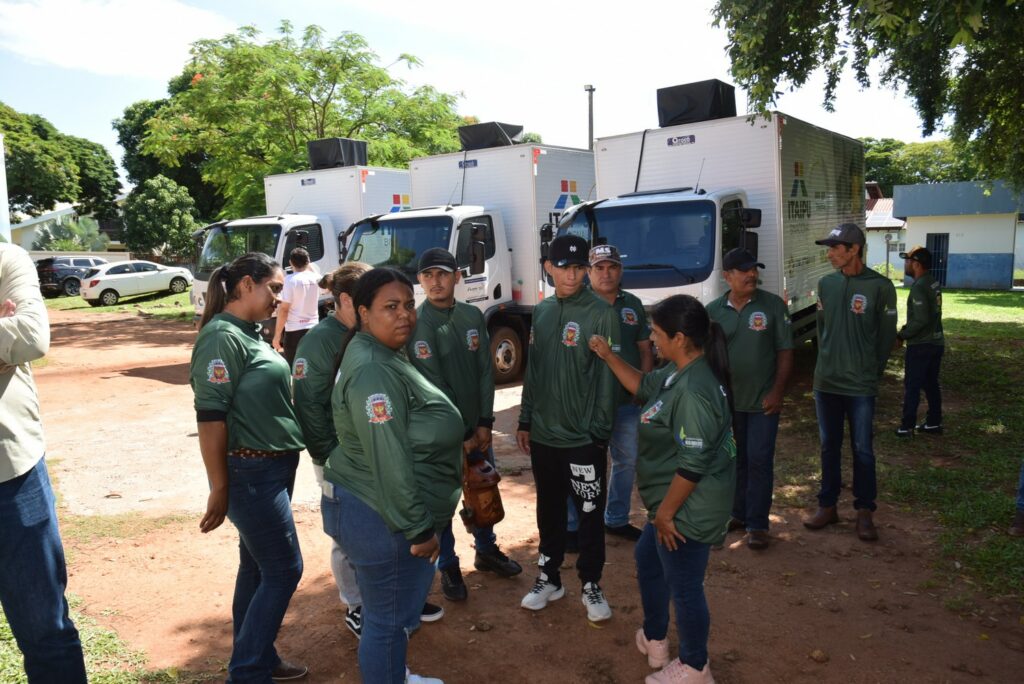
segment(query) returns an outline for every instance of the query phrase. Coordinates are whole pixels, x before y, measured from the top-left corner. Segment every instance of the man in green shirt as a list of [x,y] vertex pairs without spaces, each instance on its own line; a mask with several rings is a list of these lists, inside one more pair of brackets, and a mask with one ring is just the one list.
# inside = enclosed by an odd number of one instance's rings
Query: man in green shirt
[[530,455],[537,495],[537,516],[540,541],[539,578],[520,604],[526,609],[539,610],[565,595],[559,572],[566,548],[567,496],[571,495],[580,514],[578,574],[583,585],[583,599],[590,621],[608,620],[612,613],[599,585],[605,561],[604,527],[606,451],[612,428],[619,385],[603,362],[590,349],[587,342],[593,334],[605,337],[617,352],[619,327],[615,309],[583,287],[590,247],[586,240],[574,235],[561,235],[551,242],[544,269],[554,282],[555,294],[534,307],[518,431],[516,437],[520,450]]
[[[416,369],[447,396],[459,410],[463,420],[463,451],[469,461],[485,460],[495,464],[492,442],[494,386],[493,365],[487,328],[481,310],[469,304],[455,301],[455,288],[461,276],[455,257],[441,247],[424,251],[420,258],[417,278],[427,298],[417,309],[417,325],[407,347],[407,354]],[[455,540],[450,520],[439,538],[440,549],[437,565],[441,575],[443,595],[449,600],[456,601],[466,600],[468,593],[455,551]],[[480,570],[493,572],[503,577],[511,577],[523,572],[519,563],[507,557],[496,544],[493,526],[474,530],[476,552],[474,566]]]
[[785,388],[793,364],[793,347],[791,323],[786,303],[775,294],[758,289],[758,269],[764,268],[748,250],[738,248],[730,251],[723,257],[723,275],[731,290],[706,306],[709,316],[721,325],[726,336],[734,397],[733,429],[736,443],[737,465],[736,487],[729,530],[747,529],[746,545],[753,550],[764,550],[769,544],[769,514],[772,501],[774,452]]
[[[932,255],[926,248],[918,246],[899,256],[905,260],[905,273],[913,279],[907,301],[907,321],[897,334],[899,343],[906,343],[903,412],[901,425],[895,433],[900,437],[912,437],[915,429],[926,434],[938,435],[942,433],[941,389],[939,383],[939,372],[944,349],[944,337],[941,318],[941,288],[931,275]],[[922,424],[916,424],[921,389],[925,392],[928,403],[927,419]]]
[[821,443],[822,474],[816,514],[803,522],[808,529],[820,529],[839,521],[836,507],[842,482],[841,453],[845,421],[850,424],[853,459],[853,481],[854,507],[857,512],[856,530],[859,538],[866,541],[877,541],[878,535],[873,520],[877,490],[873,437],[874,408],[879,382],[896,339],[896,293],[891,281],[864,265],[865,238],[862,230],[855,224],[847,223],[838,226],[816,244],[828,246],[827,258],[837,271],[821,278],[818,285],[818,354],[814,377],[814,391]]

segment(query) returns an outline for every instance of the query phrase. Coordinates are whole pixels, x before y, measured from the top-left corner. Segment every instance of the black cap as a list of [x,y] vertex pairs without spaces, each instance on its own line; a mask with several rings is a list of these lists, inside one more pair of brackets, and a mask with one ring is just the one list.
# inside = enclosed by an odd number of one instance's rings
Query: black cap
[[426,270],[433,268],[437,268],[449,272],[457,271],[458,267],[456,260],[452,254],[443,248],[432,248],[425,251],[421,256],[418,265],[417,273],[421,273]]
[[826,246],[833,246],[839,244],[844,244],[851,245],[856,244],[864,246],[865,242],[865,237],[863,232],[856,224],[850,223],[844,223],[833,228],[825,238],[815,241],[815,244]]
[[740,248],[734,248],[725,254],[723,258],[723,270],[731,270],[748,271],[756,267],[764,269],[765,265],[757,261],[756,257],[748,250]]
[[555,238],[550,244],[548,254],[549,261],[556,267],[563,267],[574,264],[588,266],[589,262],[589,243],[578,235],[564,234]]
[[913,260],[918,262],[926,268],[931,268],[932,262],[932,254],[928,249],[922,246],[916,246],[907,252],[903,252],[899,253],[899,257],[906,260]]

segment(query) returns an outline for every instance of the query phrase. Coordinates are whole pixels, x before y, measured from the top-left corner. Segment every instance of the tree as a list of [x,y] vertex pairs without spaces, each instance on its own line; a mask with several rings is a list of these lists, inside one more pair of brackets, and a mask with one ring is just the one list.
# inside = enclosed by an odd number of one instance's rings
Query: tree
[[[403,82],[392,77],[362,36],[348,31],[330,40],[318,26],[309,26],[297,38],[290,23],[283,22],[278,38],[263,42],[255,28],[245,27],[218,40],[202,40],[193,44],[189,83],[176,93],[148,119],[141,151],[168,166],[182,165],[192,153],[206,155],[200,164],[203,179],[215,186],[226,202],[220,215],[249,215],[264,211],[263,176],[306,169],[306,144],[308,140],[338,136],[369,140],[369,162],[380,165],[403,166],[413,157],[458,149],[456,130],[460,120],[454,109],[456,97],[425,86],[409,91]],[[412,67],[420,63],[415,57],[401,54],[396,63]]]
[[89,217],[82,217],[64,222],[56,222],[40,229],[32,245],[32,249],[44,251],[105,251],[110,241],[109,237],[99,231],[99,225],[96,219]]
[[159,253],[180,256],[188,255],[193,248],[192,233],[202,226],[196,214],[195,205],[187,190],[170,179],[159,175],[144,182],[130,193],[123,206],[124,224],[122,240],[132,252],[155,254]]
[[891,197],[895,185],[904,184],[950,182],[976,180],[980,178],[979,171],[969,149],[959,148],[949,141],[906,143],[890,138],[877,139],[868,137],[861,139],[864,144],[865,152],[864,158],[866,179],[878,182],[884,194]]
[[930,135],[947,121],[952,140],[959,146],[971,145],[980,178],[1005,180],[1018,189],[1024,189],[1024,115],[1024,49],[1024,3],[1020,0],[951,0],[942,3],[926,0],[821,0],[795,3],[788,0],[719,0],[714,10],[715,24],[726,27],[732,76],[749,92],[749,108],[763,114],[779,99],[779,81],[787,81],[791,90],[803,86],[814,71],[823,67],[826,79],[823,106],[831,112],[843,68],[852,66],[856,79],[864,88],[870,85],[868,67],[873,60],[881,62],[881,84],[905,87],[921,117],[923,134]]
[[99,219],[112,219],[117,217],[118,211],[115,200],[121,189],[115,162],[104,146],[86,139],[70,136],[62,136],[63,143],[75,161],[78,168],[79,200],[76,206],[76,211],[80,216],[91,215]]

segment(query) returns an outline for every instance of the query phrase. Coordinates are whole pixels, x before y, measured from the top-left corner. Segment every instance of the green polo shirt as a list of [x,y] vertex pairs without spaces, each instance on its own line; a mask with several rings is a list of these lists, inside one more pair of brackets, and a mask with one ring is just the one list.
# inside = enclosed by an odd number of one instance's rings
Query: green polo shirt
[[190,366],[190,381],[194,394],[195,410],[217,411],[226,413],[229,452],[241,447],[273,451],[302,450],[304,446],[301,432],[293,412],[288,365],[284,358],[260,337],[257,324],[240,319],[223,311],[214,317],[201,330],[194,345]]
[[654,516],[679,469],[701,476],[699,482],[676,514],[674,520],[677,530],[687,538],[710,544],[719,544],[725,537],[735,491],[736,464],[730,412],[725,392],[702,355],[677,372],[673,364],[644,375],[637,397],[643,402],[639,431],[639,448],[636,473],[638,490],[651,520]]
[[787,306],[781,298],[774,294],[757,289],[746,303],[738,310],[731,304],[728,292],[706,306],[709,316],[720,324],[726,336],[735,407],[736,411],[747,412],[763,412],[762,403],[776,380],[777,352],[793,348],[791,322]]
[[332,397],[334,423],[340,444],[329,455],[324,474],[326,479],[344,487],[381,515],[390,530],[410,540],[421,538],[425,533],[442,531],[451,521],[461,490],[462,466],[462,418],[451,401],[413,367],[404,354],[393,351],[368,334],[360,332],[356,334],[347,347]]
[[307,450],[315,463],[322,465],[338,442],[333,423],[331,397],[336,375],[335,365],[342,341],[348,330],[336,317],[330,316],[323,319],[302,338],[298,346],[292,368],[292,387],[295,413],[306,443]]
[[[620,290],[613,305],[619,321],[620,334],[618,341],[621,347],[618,355],[636,369],[641,370],[641,358],[638,342],[649,341],[651,331],[646,312],[642,303],[638,297],[627,291]],[[632,401],[632,397],[620,386],[619,391],[620,403],[628,403]]]
[[944,336],[941,317],[941,287],[928,272],[913,282],[907,300],[907,319],[905,325],[898,331],[898,337],[906,342],[908,346],[918,344],[930,344],[944,346]]
[[469,304],[457,302],[451,307],[440,309],[426,301],[417,308],[417,327],[407,346],[407,354],[414,367],[443,392],[459,410],[463,420],[464,434],[468,434],[480,426],[493,426],[494,374],[489,338],[483,316],[479,309]]

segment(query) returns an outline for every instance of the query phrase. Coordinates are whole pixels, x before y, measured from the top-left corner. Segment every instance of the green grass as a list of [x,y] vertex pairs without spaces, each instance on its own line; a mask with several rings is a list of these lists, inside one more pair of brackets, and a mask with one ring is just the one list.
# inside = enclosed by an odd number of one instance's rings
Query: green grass
[[133,513],[113,515],[74,515],[65,513],[60,516],[61,534],[65,544],[72,542],[80,543],[102,538],[128,539],[150,533],[171,524],[179,523],[191,520],[194,516],[170,515],[159,517],[149,517]]
[[126,298],[121,300],[117,305],[93,307],[80,297],[69,297],[63,296],[45,300],[47,308],[53,310],[69,310],[106,313],[119,312],[136,313],[140,311],[155,318],[167,320],[191,321],[194,313],[193,307],[189,300],[189,292],[178,294],[157,293]]

